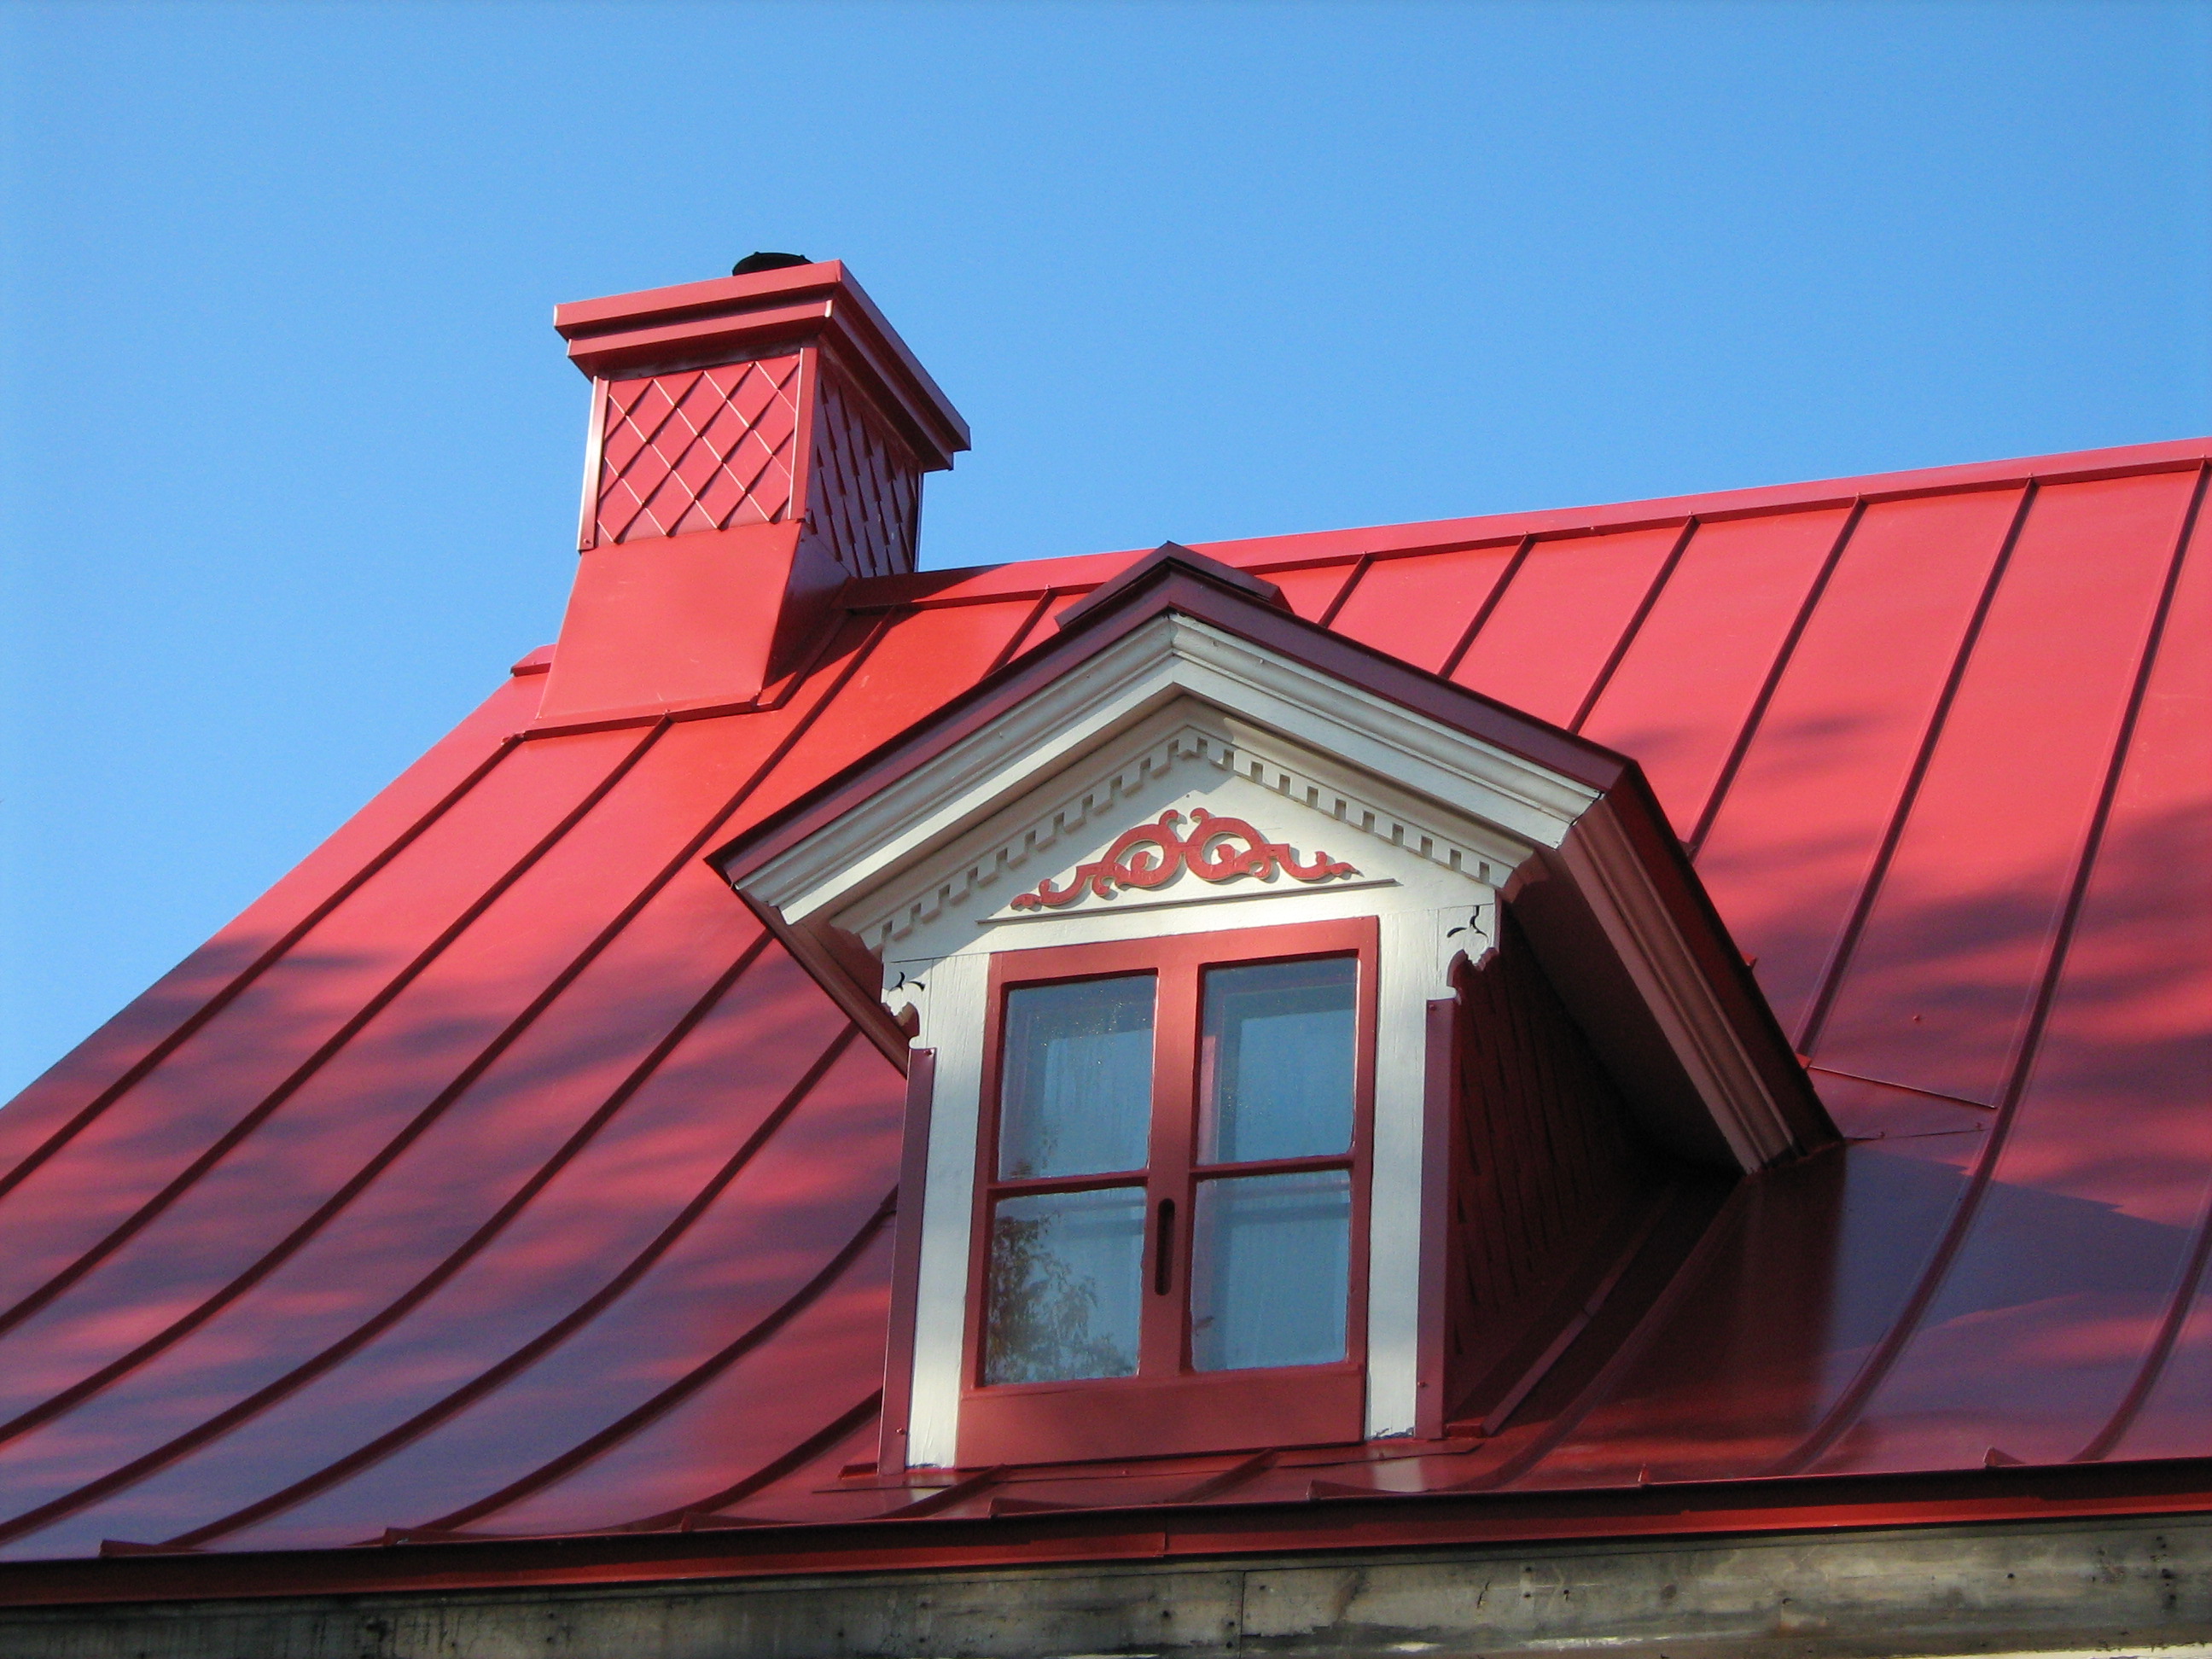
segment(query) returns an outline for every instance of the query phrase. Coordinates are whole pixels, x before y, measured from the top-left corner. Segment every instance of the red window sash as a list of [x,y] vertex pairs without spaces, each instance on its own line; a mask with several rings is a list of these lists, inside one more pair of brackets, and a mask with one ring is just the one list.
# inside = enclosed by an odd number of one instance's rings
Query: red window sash
[[[991,960],[966,1313],[959,1463],[1066,1461],[1358,1440],[1364,1435],[1368,1247],[1379,927],[1370,917],[997,953]],[[1353,1138],[1346,1154],[1216,1164],[1197,1164],[1202,973],[1209,967],[1346,955],[1358,958]],[[1346,1358],[1329,1365],[1199,1373],[1191,1368],[1188,1313],[1196,1190],[1200,1179],[1336,1169],[1352,1171]],[[997,1178],[1004,1007],[1016,986],[1139,974],[1157,975],[1150,1160],[1147,1170],[1012,1182]],[[1139,1370],[1134,1377],[990,1385],[981,1383],[991,1216],[1000,1198],[1141,1185],[1146,1190]],[[1174,1203],[1167,1291],[1158,1294],[1162,1200]]]

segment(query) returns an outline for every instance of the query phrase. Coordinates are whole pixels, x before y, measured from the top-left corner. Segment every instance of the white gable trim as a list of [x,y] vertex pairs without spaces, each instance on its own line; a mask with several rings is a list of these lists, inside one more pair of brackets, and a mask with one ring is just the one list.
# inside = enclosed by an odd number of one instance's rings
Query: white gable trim
[[[1226,712],[1179,696],[1086,757],[1078,783],[1020,798],[960,836],[829,913],[829,918],[889,963],[933,958],[963,948],[974,929],[1077,921],[1110,910],[1121,914],[1408,884],[1450,902],[1463,885],[1496,888],[1535,849],[1395,790]],[[1060,884],[1135,820],[1149,822],[1169,797],[1206,796],[1225,788],[1263,836],[1289,836],[1301,855],[1351,860],[1358,873],[1306,884],[1284,876],[1261,884],[1247,878],[1212,888],[1183,881],[1153,894],[1126,892],[1048,909],[1012,908],[1017,894],[1046,878]]]
[[1181,693],[1226,709],[1419,798],[1425,797],[1524,842],[1553,848],[1598,795],[1587,787],[1318,672],[1179,614],[1169,614],[1133,633],[1018,706],[750,874],[746,886],[795,922],[823,915],[1035,787],[1116,732]]

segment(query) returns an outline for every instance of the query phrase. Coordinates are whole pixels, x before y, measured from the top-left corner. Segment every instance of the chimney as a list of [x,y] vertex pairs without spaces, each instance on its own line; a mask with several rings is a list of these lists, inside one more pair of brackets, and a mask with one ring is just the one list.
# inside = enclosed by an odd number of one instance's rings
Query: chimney
[[554,324],[592,389],[576,577],[549,677],[541,719],[745,702],[799,661],[848,580],[914,569],[922,477],[969,447],[967,425],[841,264],[756,254],[728,278],[561,305]]

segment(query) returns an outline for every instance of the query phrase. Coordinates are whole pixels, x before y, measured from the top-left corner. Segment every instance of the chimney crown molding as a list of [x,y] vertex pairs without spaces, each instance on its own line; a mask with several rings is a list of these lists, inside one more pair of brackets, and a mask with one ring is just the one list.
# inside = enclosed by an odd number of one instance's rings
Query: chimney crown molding
[[897,428],[924,471],[950,469],[954,455],[971,447],[968,424],[840,260],[833,260],[562,304],[555,309],[554,325],[581,374],[601,380],[666,368],[729,362],[772,347],[823,346],[840,363],[847,378]]

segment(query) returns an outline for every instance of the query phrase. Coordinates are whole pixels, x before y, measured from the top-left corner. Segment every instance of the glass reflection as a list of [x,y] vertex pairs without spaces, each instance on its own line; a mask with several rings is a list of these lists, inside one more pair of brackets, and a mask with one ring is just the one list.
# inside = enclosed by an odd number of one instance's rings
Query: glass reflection
[[1152,1067],[1153,977],[1142,975],[1018,988],[1007,996],[999,1150],[999,1178],[1026,1179],[1143,1169],[1146,1163]]
[[1142,1187],[1009,1198],[997,1204],[992,1218],[983,1380],[988,1384],[1130,1376],[1137,1370],[1146,1206]]
[[1356,957],[1212,969],[1206,974],[1202,1030],[1200,1162],[1213,1164],[1340,1154],[1352,1145],[1354,1101]]
[[1324,1171],[1207,1181],[1198,1188],[1191,1282],[1193,1364],[1200,1371],[1326,1364],[1345,1358],[1351,1211],[1350,1176],[1344,1170]]

